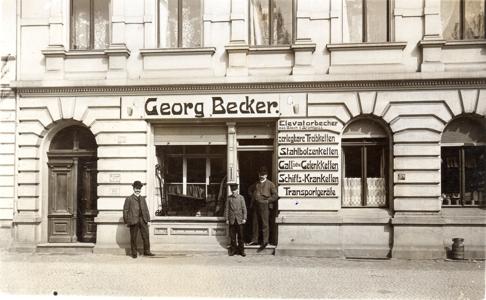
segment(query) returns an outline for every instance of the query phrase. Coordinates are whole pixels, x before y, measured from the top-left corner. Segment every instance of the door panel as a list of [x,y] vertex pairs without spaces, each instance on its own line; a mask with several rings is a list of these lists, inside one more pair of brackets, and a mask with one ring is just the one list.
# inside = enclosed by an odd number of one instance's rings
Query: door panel
[[74,201],[75,193],[73,189],[76,176],[75,168],[72,160],[60,160],[56,161],[51,161],[48,163],[49,169],[49,187],[48,220],[48,242],[71,242],[76,241],[74,214]]
[[80,241],[85,242],[96,242],[96,226],[94,219],[97,214],[97,176],[96,161],[82,161],[81,166],[80,183],[78,187],[80,196],[79,201],[79,233]]

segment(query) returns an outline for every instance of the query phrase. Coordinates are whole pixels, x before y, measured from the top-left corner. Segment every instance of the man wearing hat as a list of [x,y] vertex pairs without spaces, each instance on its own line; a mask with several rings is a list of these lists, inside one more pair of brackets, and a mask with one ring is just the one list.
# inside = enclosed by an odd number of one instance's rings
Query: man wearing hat
[[141,196],[142,183],[138,180],[133,182],[132,186],[133,188],[133,194],[126,198],[124,203],[123,214],[124,223],[129,227],[130,231],[131,254],[132,258],[137,258],[137,239],[138,231],[140,230],[143,242],[144,252],[143,252],[145,256],[154,256],[150,250],[149,234],[148,227],[148,222],[150,222],[150,216],[145,196]]
[[262,232],[262,243],[260,249],[263,250],[268,245],[269,239],[269,208],[278,198],[276,186],[271,181],[267,180],[268,172],[266,168],[262,166],[259,170],[259,180],[249,188],[249,194],[251,198],[250,206],[253,208],[252,237],[250,245],[258,244],[260,228]]
[[229,183],[230,188],[232,193],[227,199],[225,206],[224,217],[225,215],[226,222],[229,226],[230,237],[231,241],[231,245],[229,255],[232,256],[238,252],[241,256],[246,256],[244,251],[243,230],[243,224],[245,224],[247,219],[247,211],[245,201],[243,197],[238,192],[238,183]]

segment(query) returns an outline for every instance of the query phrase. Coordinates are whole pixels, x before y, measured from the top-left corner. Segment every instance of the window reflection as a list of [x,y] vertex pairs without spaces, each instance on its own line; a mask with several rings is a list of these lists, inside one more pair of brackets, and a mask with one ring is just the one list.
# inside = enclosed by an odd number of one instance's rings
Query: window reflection
[[182,47],[187,48],[202,47],[202,0],[159,0],[159,47],[171,48]]
[[292,43],[293,5],[293,0],[251,0],[250,13],[250,43],[257,46],[264,45],[287,45]]
[[476,39],[481,39],[485,37],[485,26],[484,22],[485,12],[485,0],[441,0],[441,9],[440,11],[441,15],[442,35],[445,40]]
[[359,0],[345,0],[343,4],[343,41],[352,43],[371,42],[384,42],[388,40],[388,33],[389,27],[388,23],[390,2],[382,0],[369,0],[365,1]]
[[109,0],[72,0],[72,22],[71,45],[73,49],[83,50],[94,49],[104,49],[108,47],[109,41]]

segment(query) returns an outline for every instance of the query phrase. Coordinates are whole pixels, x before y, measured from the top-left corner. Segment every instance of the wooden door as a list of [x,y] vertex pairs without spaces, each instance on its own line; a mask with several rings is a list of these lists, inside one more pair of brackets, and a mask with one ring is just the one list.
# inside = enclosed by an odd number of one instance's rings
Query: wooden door
[[88,160],[80,161],[80,179],[78,187],[79,201],[78,205],[79,209],[78,235],[81,242],[96,242],[96,226],[94,219],[97,214],[97,176],[96,161]]
[[49,172],[49,188],[48,211],[48,242],[77,242],[76,229],[76,197],[77,165],[73,159],[65,159],[63,160],[52,160],[48,162]]

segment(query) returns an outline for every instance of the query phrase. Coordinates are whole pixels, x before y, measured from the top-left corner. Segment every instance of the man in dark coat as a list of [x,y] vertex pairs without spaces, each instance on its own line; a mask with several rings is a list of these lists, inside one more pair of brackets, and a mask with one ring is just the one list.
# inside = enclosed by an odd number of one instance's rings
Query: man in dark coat
[[231,256],[238,253],[242,256],[246,256],[244,251],[243,230],[243,226],[246,222],[247,218],[247,211],[245,201],[243,197],[238,192],[238,184],[234,183],[229,183],[232,193],[231,195],[227,197],[224,215],[229,228],[231,243],[229,254]]
[[145,196],[141,196],[141,189],[143,185],[140,181],[135,181],[132,185],[134,193],[126,198],[124,203],[123,214],[124,223],[129,227],[130,231],[131,254],[132,258],[137,258],[137,239],[138,231],[140,230],[143,242],[144,252],[143,252],[145,256],[154,256],[150,250],[149,234],[148,227],[148,222],[150,222],[150,216],[146,201]]
[[270,229],[269,224],[269,208],[276,202],[278,198],[276,186],[271,181],[267,180],[268,172],[264,166],[259,169],[259,180],[249,188],[249,194],[251,197],[251,206],[253,210],[252,217],[253,215],[252,230],[252,239],[250,245],[258,244],[259,239],[260,227],[262,232],[262,243],[260,249],[261,251],[269,244],[269,233]]

